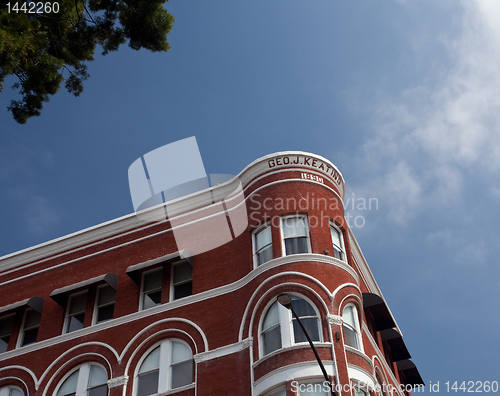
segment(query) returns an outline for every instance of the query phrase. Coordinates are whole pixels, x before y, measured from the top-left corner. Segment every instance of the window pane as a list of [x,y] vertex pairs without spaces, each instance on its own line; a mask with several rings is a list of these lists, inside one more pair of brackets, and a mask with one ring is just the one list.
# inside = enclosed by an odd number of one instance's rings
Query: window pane
[[357,390],[359,389],[354,388],[354,392],[355,396],[366,396],[366,392],[362,390]]
[[87,297],[87,293],[83,293],[85,294],[74,295],[76,296],[70,296],[70,303],[69,314],[84,312],[86,307]]
[[192,268],[188,263],[184,263],[179,265],[174,266],[174,275],[173,280],[174,284],[175,284],[193,279],[192,278]]
[[157,289],[161,289],[162,285],[162,271],[161,269],[158,271],[156,271],[145,274],[144,279],[143,291],[145,292]]
[[0,320],[0,337],[4,337],[10,335],[12,328],[15,316],[11,315],[12,316],[5,317],[1,319]]
[[354,348],[358,349],[358,343],[357,341],[356,332],[352,329],[346,325],[343,326],[344,332],[345,344]]
[[262,329],[264,330],[275,324],[279,323],[278,308],[278,304],[276,301],[269,309],[266,314],[263,324]]
[[339,259],[343,260],[343,256],[341,251],[334,247],[333,249],[334,253],[334,257]]
[[84,314],[84,313],[72,316],[69,317],[68,327],[67,331],[68,333],[73,331],[78,330],[83,328]]
[[35,343],[38,331],[38,327],[30,330],[25,330],[24,332],[22,345],[20,346],[24,346]]
[[59,389],[57,393],[57,396],[75,394],[76,390],[79,372],[79,370],[78,370],[73,373],[67,378]]
[[191,359],[189,361],[182,363],[176,364],[171,367],[172,383],[172,389],[173,389],[193,383],[192,374],[192,367],[193,363]]
[[192,353],[190,348],[185,345],[181,343],[177,342],[173,341],[175,342],[172,342],[172,364],[173,364],[186,361],[191,359],[192,357]]
[[303,299],[298,297],[292,296],[292,306],[295,312],[299,317],[312,316],[316,316],[316,313],[313,307],[307,301]]
[[107,396],[107,385],[101,385],[101,386],[94,388],[88,390],[87,395],[88,396]]
[[260,265],[264,263],[273,259],[273,252],[272,245],[269,246],[258,253],[258,265]]
[[161,304],[161,289],[160,291],[144,294],[143,309],[147,309],[155,306]]
[[279,324],[277,326],[263,333],[264,350],[264,354],[268,354],[272,352],[281,348],[282,347],[281,338],[281,330]]
[[[300,319],[303,325],[310,337],[312,341],[320,341],[319,337],[318,320],[317,318],[309,318],[307,319]],[[307,342],[307,339],[304,333],[296,319],[293,320],[294,342],[296,343],[303,342]]]
[[90,371],[88,384],[88,388],[94,387],[99,385],[106,384],[108,379],[107,372],[102,368],[98,366],[93,365],[90,367]]
[[97,323],[100,323],[109,320],[113,318],[114,306],[114,304],[113,304],[98,308]]
[[332,227],[331,228],[331,232],[333,244],[334,246],[341,247],[340,236],[339,232],[336,228]]
[[356,328],[353,314],[353,310],[352,306],[348,306],[344,308],[342,316],[344,322],[348,323],[351,327]]
[[139,373],[143,373],[154,369],[158,369],[159,367],[160,347],[157,347],[148,355],[141,365],[140,370],[139,368]]
[[23,392],[17,389],[13,388],[11,388],[8,396],[24,396]]
[[114,289],[110,286],[104,286],[106,287],[99,288],[99,292],[98,303],[99,306],[112,303],[115,301],[115,295],[116,293]]
[[184,284],[174,286],[174,300],[192,295],[192,282],[188,282],[186,283],[182,283]]
[[308,253],[308,250],[307,237],[300,237],[296,238],[290,238],[285,240],[285,246],[286,254],[288,255],[293,254]]
[[7,350],[10,337],[11,336],[6,336],[1,338],[0,339],[0,353],[6,352]]
[[150,373],[144,374],[139,375],[138,379],[137,396],[145,396],[152,395],[158,393],[159,370]]
[[299,236],[307,236],[306,216],[302,217],[287,218],[283,219],[283,233],[285,238]]
[[24,325],[24,329],[27,329],[39,326],[41,317],[40,313],[37,312],[31,309],[30,309],[26,311],[26,316]]
[[258,250],[272,242],[271,235],[271,229],[268,225],[267,227],[260,231],[256,234],[256,250]]

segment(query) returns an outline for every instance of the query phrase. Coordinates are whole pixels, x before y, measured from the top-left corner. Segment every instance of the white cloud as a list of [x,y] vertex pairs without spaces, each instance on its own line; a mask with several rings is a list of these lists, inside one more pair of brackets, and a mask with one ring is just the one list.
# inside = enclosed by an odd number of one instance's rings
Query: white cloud
[[389,217],[397,223],[408,221],[428,204],[446,207],[452,202],[459,202],[465,186],[465,173],[473,171],[487,175],[500,175],[500,2],[493,0],[468,0],[461,3],[464,10],[460,37],[446,42],[453,60],[452,68],[442,76],[440,84],[429,86],[424,84],[408,88],[397,98],[383,96],[377,101],[375,133],[365,144],[363,150],[363,163],[373,176],[369,189],[390,204]]

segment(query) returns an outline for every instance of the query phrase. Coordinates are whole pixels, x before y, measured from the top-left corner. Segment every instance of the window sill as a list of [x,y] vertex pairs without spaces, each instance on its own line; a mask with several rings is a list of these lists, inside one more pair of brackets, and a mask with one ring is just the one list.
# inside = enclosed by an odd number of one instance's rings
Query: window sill
[[188,385],[173,389],[165,392],[159,393],[152,395],[153,396],[160,396],[171,395],[187,390],[196,388],[195,387],[196,383],[193,383]]
[[[281,348],[266,355],[259,358],[252,366],[254,368],[267,360],[272,358],[277,355],[283,352],[294,350],[303,349],[309,349],[311,348],[308,342],[301,343],[295,344],[291,346]],[[333,344],[326,342],[313,342],[315,347],[331,347]]]

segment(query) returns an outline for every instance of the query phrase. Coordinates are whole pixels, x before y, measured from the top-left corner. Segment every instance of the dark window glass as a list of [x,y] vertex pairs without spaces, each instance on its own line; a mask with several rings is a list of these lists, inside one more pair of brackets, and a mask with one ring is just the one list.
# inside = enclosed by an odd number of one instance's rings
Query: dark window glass
[[[301,322],[308,333],[312,341],[318,341],[320,340],[318,328],[318,322],[317,318],[307,318],[305,319],[301,318]],[[307,342],[307,339],[297,320],[293,319],[293,323],[294,339],[295,343],[303,342]]]
[[192,282],[188,282],[180,285],[174,286],[174,299],[177,299],[185,297],[192,295]]
[[281,330],[279,324],[277,326],[265,331],[264,334],[264,354],[268,354],[272,352],[281,348],[282,347],[281,336]]
[[308,253],[308,248],[307,237],[299,237],[295,238],[291,238],[285,239],[285,245],[286,255]]
[[106,396],[107,394],[107,385],[105,384],[88,390],[87,395],[88,396]]
[[114,305],[113,303],[113,305],[103,306],[105,307],[98,308],[98,312],[97,323],[99,323],[104,322],[108,320],[113,319]]
[[67,331],[68,333],[73,331],[78,330],[83,328],[84,317],[84,313],[72,316],[69,318],[68,329]]
[[0,353],[5,352],[7,351],[11,333],[14,321],[15,315],[10,315],[4,317],[0,319]]
[[171,366],[172,374],[172,389],[191,384],[193,382],[192,375],[193,369],[192,371],[193,361],[191,360],[176,364]]
[[264,263],[273,259],[273,252],[272,245],[271,245],[259,252],[257,256],[258,256],[258,265],[260,265]]
[[141,374],[138,378],[139,379],[137,396],[147,396],[152,395],[158,393],[159,370],[145,374]]
[[41,317],[40,313],[37,312],[32,309],[27,309],[24,322],[23,329],[22,341],[21,346],[25,346],[36,342],[36,339],[40,322]]
[[143,280],[143,309],[147,309],[155,306],[161,304],[162,273],[162,268],[145,274]]
[[85,293],[69,296],[69,302],[68,315],[66,332],[70,332],[78,330],[83,328],[84,319],[87,299],[87,293]]

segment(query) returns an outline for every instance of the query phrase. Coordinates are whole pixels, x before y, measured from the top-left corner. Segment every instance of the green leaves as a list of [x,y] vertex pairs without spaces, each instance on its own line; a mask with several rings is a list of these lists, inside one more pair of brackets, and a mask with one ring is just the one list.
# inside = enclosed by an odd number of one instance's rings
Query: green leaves
[[89,76],[85,62],[92,61],[97,44],[103,47],[103,55],[116,50],[128,40],[130,47],[136,50],[143,48],[153,51],[166,51],[170,48],[166,37],[173,27],[174,19],[163,7],[165,0],[59,0],[59,12],[32,14],[20,12],[8,11],[7,2],[0,6],[0,93],[6,76],[15,75],[19,81],[13,85],[13,89],[18,89],[22,99],[12,101],[8,109],[18,123],[23,124],[31,117],[40,115],[44,102],[50,101],[50,96],[58,92],[60,85],[64,80],[66,90],[78,97],[83,92],[83,83]]

